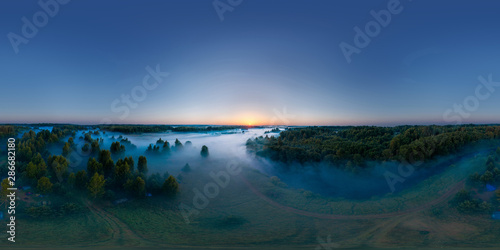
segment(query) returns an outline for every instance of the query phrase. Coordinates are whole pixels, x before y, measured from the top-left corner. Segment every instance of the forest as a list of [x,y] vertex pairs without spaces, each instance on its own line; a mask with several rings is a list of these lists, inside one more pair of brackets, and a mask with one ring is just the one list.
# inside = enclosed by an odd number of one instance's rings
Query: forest
[[244,129],[248,126],[182,126],[160,125],[100,125],[96,127],[104,131],[119,132],[128,134],[133,133],[151,133],[171,131],[174,132],[203,132],[216,131],[236,129]]
[[11,136],[15,136],[17,132],[19,129],[19,127],[10,125],[1,125],[0,128],[0,138],[11,137]]
[[[100,140],[91,138],[90,134],[98,134],[99,131],[85,133],[83,139],[87,142],[81,150],[87,150],[89,154],[86,170],[80,170],[73,173],[69,167],[70,163],[69,155],[72,151],[79,150],[73,138],[78,127],[64,126],[54,126],[52,131],[42,130],[37,133],[32,130],[23,134],[22,138],[16,139],[16,162],[19,179],[16,183],[23,186],[31,186],[41,195],[53,194],[62,197],[66,197],[70,200],[76,193],[85,194],[90,200],[102,199],[111,201],[118,197],[129,196],[137,198],[144,198],[148,193],[174,197],[179,191],[179,185],[176,179],[166,172],[162,175],[158,173],[148,174],[148,165],[146,156],[140,156],[136,159],[130,156],[125,157],[125,147],[118,142],[114,142],[109,150],[100,148]],[[51,155],[47,149],[48,145],[62,145],[63,145],[62,155]],[[27,210],[31,215],[36,216],[46,214],[41,210],[45,207],[32,207]],[[16,130],[10,126],[0,126],[0,131],[7,135],[11,135]],[[9,182],[5,178],[1,184],[2,194],[6,192]],[[0,176],[5,175],[6,168],[1,168]],[[112,157],[113,154],[120,157],[115,162]],[[66,142],[60,139],[69,137]]]
[[363,126],[357,127],[316,127],[294,128],[282,131],[278,137],[272,136],[260,137],[248,140],[246,144],[248,150],[260,156],[266,157],[278,162],[291,163],[324,162],[342,168],[348,168],[365,167],[367,161],[375,161],[394,160],[402,162],[408,162],[425,161],[441,155],[447,155],[455,152],[465,146],[480,141],[500,138],[500,126],[474,125],[452,126],[442,126],[433,125],[429,126],[408,126],[386,127]]

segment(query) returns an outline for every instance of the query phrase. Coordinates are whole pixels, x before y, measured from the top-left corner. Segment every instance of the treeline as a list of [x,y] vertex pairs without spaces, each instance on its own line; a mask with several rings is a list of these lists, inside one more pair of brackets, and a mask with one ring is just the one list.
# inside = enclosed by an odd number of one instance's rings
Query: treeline
[[460,212],[470,214],[483,213],[487,213],[492,211],[493,205],[485,201],[481,201],[480,199],[473,198],[472,193],[463,189],[458,192],[455,196],[449,203],[456,208]]
[[100,125],[96,127],[104,131],[114,132],[127,133],[131,134],[134,133],[151,133],[164,132],[169,130],[173,127],[166,125]]
[[145,156],[139,156],[137,160],[137,166],[131,156],[119,159],[115,163],[111,157],[111,152],[107,150],[101,150],[97,159],[95,158],[89,158],[87,165],[87,171],[83,170],[78,171],[72,178],[70,173],[69,180],[74,179],[74,187],[81,190],[87,190],[90,196],[94,198],[104,197],[108,199],[115,199],[115,193],[121,193],[125,192],[136,197],[145,197],[147,193],[158,194],[162,193],[168,196],[173,196],[179,192],[179,185],[174,177],[166,173],[161,176],[158,172],[147,177],[148,169],[147,164],[147,160]]
[[0,138],[11,137],[16,135],[16,131],[17,131],[16,127],[11,125],[0,125]]
[[28,163],[38,153],[45,157],[47,156],[46,145],[49,143],[56,143],[60,141],[60,139],[69,135],[74,135],[76,131],[70,128],[65,128],[55,127],[51,130],[53,131],[43,130],[37,133],[31,130],[23,135],[16,145],[17,148],[16,153],[16,159],[19,165],[23,166],[23,165]]
[[495,153],[489,156],[486,161],[484,172],[480,173],[477,172],[468,177],[468,187],[472,187],[478,190],[485,190],[490,191],[495,190],[496,198],[496,202],[493,198],[490,203],[473,197],[473,193],[464,189],[457,193],[454,198],[454,199],[449,202],[459,211],[463,213],[490,213],[494,207],[500,203],[500,189],[497,188],[500,184],[500,147],[498,147]]
[[25,126],[35,127],[33,128],[44,127],[57,127],[61,129],[79,130],[84,130],[88,129],[93,126],[83,125],[67,124],[41,123],[37,123],[35,124],[28,124]]
[[182,126],[160,125],[99,125],[98,128],[105,131],[125,133],[154,133],[170,131],[177,132],[199,132],[216,131],[236,129],[246,128],[246,126],[209,126],[205,127],[199,126]]
[[476,126],[472,125],[456,126],[434,126],[413,126],[379,127],[368,126],[358,127],[312,127],[292,129],[281,132],[279,137],[269,136],[256,138],[247,142],[247,149],[261,156],[268,157],[274,160],[288,163],[295,162],[303,163],[324,161],[334,165],[349,168],[357,166],[364,167],[367,160],[394,160],[412,162],[428,160],[438,155],[445,155],[455,152],[466,144],[487,139],[500,138],[500,126]]
[[496,186],[500,185],[500,165],[499,161],[500,155],[500,147],[498,147],[495,155],[490,155],[486,161],[485,168],[484,172],[480,173],[476,172],[470,176],[469,175],[469,180],[472,185],[478,187],[480,186],[483,187],[488,184]]
[[[54,127],[52,131],[44,130],[37,133],[30,131],[24,134],[17,142],[16,161],[20,177],[18,184],[35,186],[36,191],[42,194],[54,193],[63,196],[73,194],[73,190],[86,191],[91,198],[101,198],[114,199],[116,193],[132,195],[136,197],[144,197],[147,193],[174,196],[179,190],[179,185],[174,177],[165,173],[162,177],[159,173],[148,176],[147,160],[145,156],[140,156],[137,160],[137,165],[132,157],[125,157],[114,162],[110,150],[100,150],[98,140],[94,140],[89,136],[85,136],[86,141],[91,141],[93,153],[87,163],[87,169],[74,173],[70,171],[67,156],[73,150],[77,150],[72,136],[64,144],[62,155],[50,155],[46,148],[47,144],[60,142],[60,138],[70,135],[74,135],[74,130],[67,128]],[[115,152],[124,153],[124,147],[117,142],[110,147]],[[7,179],[3,179],[2,184],[2,189],[7,186]]]

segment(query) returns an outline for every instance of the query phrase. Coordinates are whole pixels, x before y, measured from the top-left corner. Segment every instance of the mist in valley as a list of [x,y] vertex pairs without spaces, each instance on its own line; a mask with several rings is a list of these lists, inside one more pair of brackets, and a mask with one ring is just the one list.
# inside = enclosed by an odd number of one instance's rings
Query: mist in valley
[[[237,164],[242,167],[256,170],[268,177],[277,176],[288,188],[308,190],[318,195],[357,200],[363,200],[400,192],[415,185],[429,177],[439,173],[458,162],[479,155],[485,155],[495,148],[490,145],[477,144],[473,147],[469,147],[457,154],[439,158],[426,162],[401,163],[393,161],[381,162],[367,162],[366,167],[355,173],[349,172],[324,163],[298,164],[300,163],[288,164],[271,161],[248,152],[246,148],[246,140],[261,136],[279,136],[278,133],[264,133],[270,128],[253,128],[246,130],[239,129],[213,132],[173,132],[128,134],[100,131],[98,135],[92,133],[92,139],[101,139],[100,148],[109,150],[113,142],[127,140],[131,143],[120,143],[126,147],[126,152],[111,154],[115,162],[121,158],[132,156],[137,165],[138,157],[142,155],[147,157],[148,165],[148,175],[156,173],[174,175],[182,185],[182,177],[189,174],[182,170],[187,163],[191,171],[195,171],[209,178],[210,173],[223,170],[227,164]],[[86,168],[87,160],[94,155],[81,151],[86,142],[83,138],[85,133],[95,130],[77,131],[74,139],[77,150],[71,153],[68,158],[70,162],[70,169],[75,172]],[[62,143],[52,145],[48,147],[51,154],[58,155],[62,153]],[[205,158],[199,154],[203,145],[207,146],[209,150],[209,156]],[[163,152],[163,143],[156,143],[159,139],[169,143],[170,148],[169,152]],[[149,145],[158,146],[159,150],[155,152],[147,150]],[[181,148],[174,146],[177,139],[183,144]],[[67,141],[69,136],[61,140]]]

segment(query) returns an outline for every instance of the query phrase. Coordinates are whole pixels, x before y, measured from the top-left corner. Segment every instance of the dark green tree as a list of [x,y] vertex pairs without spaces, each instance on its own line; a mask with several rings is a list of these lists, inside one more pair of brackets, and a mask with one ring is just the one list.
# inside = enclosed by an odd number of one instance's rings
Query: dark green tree
[[90,180],[87,186],[88,192],[89,190],[90,197],[95,198],[102,197],[103,194],[104,196],[105,190],[105,182],[106,182],[103,175],[99,175],[98,173],[95,173]]
[[104,176],[107,177],[111,177],[114,173],[115,169],[114,171],[115,165],[114,167],[114,162],[111,157],[111,152],[107,150],[101,150],[99,156],[99,163],[103,164],[103,168]]
[[82,190],[86,188],[87,186],[88,180],[88,176],[85,170],[81,170],[77,172],[75,176],[75,187],[78,189]]
[[99,153],[98,161],[102,164],[104,165],[108,159],[111,159],[111,152],[108,150],[101,150]]
[[166,196],[172,197],[176,195],[179,191],[179,185],[177,181],[173,176],[169,176],[164,182],[162,188],[162,189]]
[[131,193],[137,197],[145,197],[146,185],[145,181],[140,177],[136,177],[136,179],[132,181],[132,180],[127,181],[126,185],[125,186]]
[[167,153],[169,153],[171,151],[169,142],[167,141],[165,141],[163,145],[163,147],[162,152]]
[[118,187],[122,187],[130,176],[131,174],[130,166],[129,166],[127,162],[121,159],[119,159],[116,164],[115,171],[115,182]]
[[53,184],[51,183],[49,178],[45,177],[41,177],[38,181],[37,185],[37,189],[39,193],[45,194],[50,193],[52,190]]
[[208,157],[209,155],[209,151],[207,146],[203,145],[201,149],[200,155],[203,157]]
[[175,141],[175,149],[179,150],[183,148],[183,146],[181,142],[177,139]]
[[161,192],[162,186],[164,179],[163,180],[159,173],[155,173],[148,177],[146,184],[146,188],[150,193],[157,194]]
[[65,157],[61,155],[59,156],[49,156],[48,160],[47,161],[50,167],[51,172],[53,173],[58,182],[62,182],[67,173],[68,169],[69,163]]
[[42,158],[40,154],[38,153],[33,159],[33,160],[29,162],[26,168],[26,173],[27,177],[33,180],[37,180],[46,175],[47,173],[47,167],[44,160]]
[[90,144],[86,143],[85,142],[84,146],[82,146],[81,150],[86,153],[89,152],[90,148]]
[[138,163],[138,168],[137,166],[139,173],[146,174],[148,172],[147,161],[146,157],[144,156],[139,156]]
[[493,173],[487,170],[481,177],[481,181],[485,184],[493,182],[494,178]]
[[87,171],[89,176],[93,176],[96,173],[102,174],[104,173],[103,164],[102,164],[95,159],[93,157],[89,159],[87,165]]
[[91,148],[93,153],[95,153],[100,152],[100,148],[99,143],[97,140],[93,140],[91,143]]
[[131,156],[124,158],[124,161],[127,162],[130,168],[130,171],[133,172],[134,172],[135,163],[132,156]]
[[64,156],[68,156],[71,151],[71,147],[70,143],[66,142],[63,148],[62,155]]
[[125,152],[125,147],[124,145],[120,145],[120,142],[114,142],[111,144],[110,151],[112,153],[121,153]]
[[181,171],[186,172],[190,172],[191,170],[191,168],[189,164],[187,162],[185,165],[181,170]]

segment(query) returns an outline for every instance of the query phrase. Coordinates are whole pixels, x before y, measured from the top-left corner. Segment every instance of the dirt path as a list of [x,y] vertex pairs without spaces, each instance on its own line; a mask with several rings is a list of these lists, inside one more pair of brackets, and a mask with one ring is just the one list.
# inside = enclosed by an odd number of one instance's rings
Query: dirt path
[[219,249],[219,247],[203,246],[175,245],[148,239],[141,236],[128,227],[129,226],[111,213],[93,204],[89,201],[85,201],[85,203],[92,213],[98,218],[100,218],[111,227],[112,233],[111,237],[107,240],[99,242],[92,246],[97,249],[104,248],[102,249],[115,248],[120,249],[132,247],[135,248],[147,248],[176,249]]
[[261,198],[272,205],[283,210],[293,213],[301,215],[323,219],[373,219],[386,218],[408,214],[425,210],[446,200],[463,188],[465,183],[465,180],[460,181],[451,187],[448,191],[438,198],[422,205],[409,209],[402,211],[380,214],[353,215],[329,214],[325,214],[306,211],[286,206],[279,203],[271,199],[264,195],[259,191],[252,185],[243,177],[240,179],[256,194]]
[[123,245],[132,246],[152,246],[149,242],[141,237],[129,228],[126,224],[116,217],[110,213],[104,210],[93,204],[89,201],[86,201],[85,203],[92,213],[109,225],[112,231],[112,234],[110,239],[105,242],[107,243],[111,243],[116,246],[125,246]]

